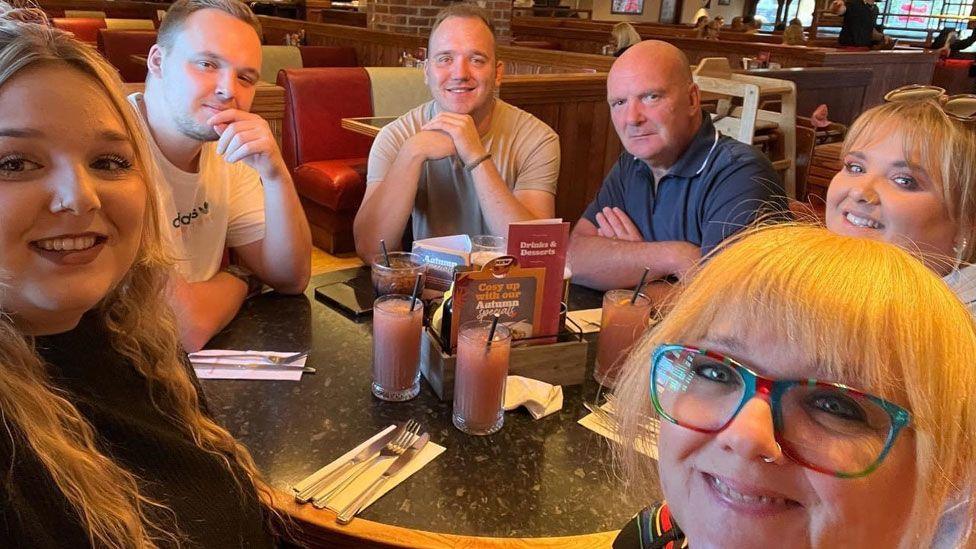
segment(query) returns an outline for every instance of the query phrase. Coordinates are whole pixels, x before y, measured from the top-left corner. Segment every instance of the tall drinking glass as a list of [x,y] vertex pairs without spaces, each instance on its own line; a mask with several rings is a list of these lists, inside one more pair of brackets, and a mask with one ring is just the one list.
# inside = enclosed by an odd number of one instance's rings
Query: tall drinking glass
[[420,339],[422,330],[423,304],[419,302],[412,308],[412,296],[397,294],[389,294],[378,298],[374,303],[373,316],[373,379],[371,390],[376,397],[388,401],[404,401],[414,398],[419,392],[419,375]]
[[632,304],[633,290],[618,289],[605,292],[603,303],[600,333],[598,337],[596,363],[594,371],[594,379],[603,386],[613,387],[626,354],[649,325],[652,305],[650,299],[641,293]]
[[478,235],[471,237],[472,242],[471,263],[479,269],[493,259],[507,254],[507,242],[505,238],[491,235]]
[[488,435],[498,431],[504,423],[503,409],[504,395],[509,363],[511,340],[511,331],[503,325],[497,326],[492,340],[489,345],[488,337],[492,321],[469,321],[460,326],[455,377],[453,413],[452,419],[455,426],[464,433],[475,435]]
[[[426,275],[426,265],[419,255],[407,252],[389,252],[389,266],[385,255],[379,254],[374,257],[371,267],[371,278],[377,298],[389,294],[398,294],[411,295],[418,274]],[[423,279],[421,283],[421,289],[425,281]]]

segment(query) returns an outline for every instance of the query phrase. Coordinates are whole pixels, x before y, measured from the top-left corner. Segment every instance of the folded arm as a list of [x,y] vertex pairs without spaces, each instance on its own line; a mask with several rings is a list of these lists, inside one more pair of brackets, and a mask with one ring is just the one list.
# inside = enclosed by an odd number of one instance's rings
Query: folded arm
[[599,290],[632,287],[639,282],[645,268],[649,269],[648,280],[659,279],[674,275],[680,277],[701,258],[701,249],[691,243],[678,241],[646,242],[641,238],[635,238],[618,215],[604,225],[599,219],[607,219],[609,213],[601,212],[598,218],[599,227],[585,218],[579,221],[572,232],[569,248],[569,259],[573,274],[574,282]]

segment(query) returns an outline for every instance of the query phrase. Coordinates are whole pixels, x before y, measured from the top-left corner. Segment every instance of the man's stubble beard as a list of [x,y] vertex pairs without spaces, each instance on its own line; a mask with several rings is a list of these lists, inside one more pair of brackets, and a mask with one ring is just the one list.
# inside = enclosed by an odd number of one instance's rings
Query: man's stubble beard
[[196,141],[205,142],[210,142],[217,141],[220,137],[215,130],[211,127],[197,123],[190,115],[183,114],[176,117],[175,121],[178,130],[185,136]]

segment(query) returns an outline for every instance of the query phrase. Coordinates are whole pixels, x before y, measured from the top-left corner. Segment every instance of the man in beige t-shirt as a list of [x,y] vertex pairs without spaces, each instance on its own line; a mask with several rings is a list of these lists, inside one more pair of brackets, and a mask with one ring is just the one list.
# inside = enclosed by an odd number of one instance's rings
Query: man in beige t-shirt
[[502,64],[496,59],[494,34],[482,10],[467,4],[455,4],[442,11],[435,21],[430,37],[425,77],[434,100],[413,109],[383,129],[374,142],[369,156],[366,194],[353,226],[358,254],[367,262],[379,252],[381,238],[390,249],[399,249],[409,221],[414,239],[455,234],[488,234],[505,236],[511,222],[553,217],[559,165],[559,141],[552,129],[533,116],[494,97],[502,76]]

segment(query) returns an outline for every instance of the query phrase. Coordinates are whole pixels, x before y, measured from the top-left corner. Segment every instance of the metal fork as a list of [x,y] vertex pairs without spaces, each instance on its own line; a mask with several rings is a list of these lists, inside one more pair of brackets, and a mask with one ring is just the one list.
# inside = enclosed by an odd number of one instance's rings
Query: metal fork
[[346,479],[330,490],[315,495],[311,501],[316,508],[325,508],[329,500],[350,485],[377,461],[386,458],[395,458],[407,450],[415,442],[419,435],[421,426],[418,422],[410,420],[403,431],[392,441],[385,446],[378,455],[364,461],[360,466],[359,470],[349,475]]

